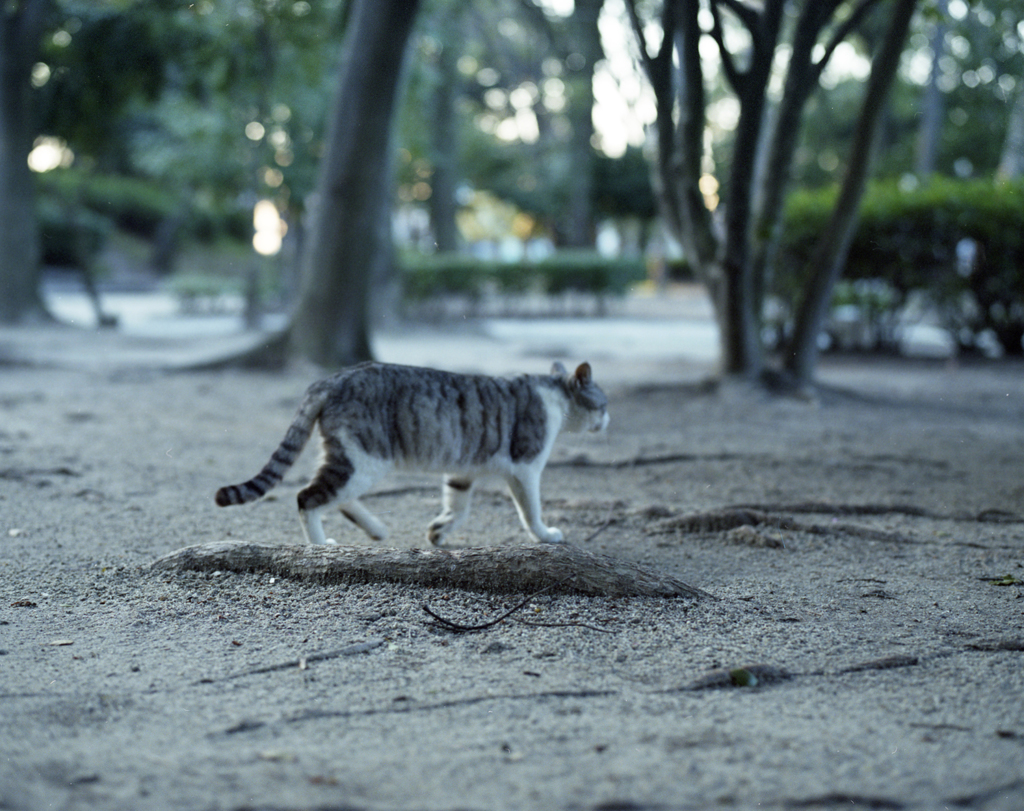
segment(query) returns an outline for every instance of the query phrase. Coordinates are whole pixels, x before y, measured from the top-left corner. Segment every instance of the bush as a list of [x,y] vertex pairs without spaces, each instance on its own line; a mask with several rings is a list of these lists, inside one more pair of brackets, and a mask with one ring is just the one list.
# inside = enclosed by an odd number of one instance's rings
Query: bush
[[446,253],[427,255],[418,254],[405,256],[402,263],[404,294],[408,300],[419,301],[442,295],[463,295],[476,300],[489,288],[501,294],[514,294],[535,290],[555,295],[571,291],[603,296],[624,294],[631,283],[643,280],[647,274],[643,259],[609,259],[591,251],[567,251],[558,252],[539,262],[500,262],[480,260],[464,254]]
[[642,258],[629,259],[621,258],[609,259],[593,251],[565,250],[556,253],[534,266],[543,290],[551,294],[557,294],[570,291],[589,293],[601,296],[612,295],[624,295],[630,285],[646,279],[646,266]]
[[57,198],[72,202],[109,219],[120,229],[150,239],[164,220],[176,214],[180,207],[175,197],[158,184],[151,181],[117,175],[105,175],[67,169],[44,173],[38,179],[41,196]]
[[178,194],[157,181],[136,177],[93,173],[72,168],[52,171],[38,176],[40,197],[73,202],[77,205],[110,220],[119,229],[149,240],[157,238],[160,229],[169,223],[202,241],[210,242],[223,235],[244,241],[250,240],[252,226],[252,211],[204,198],[190,200],[185,204]]
[[37,214],[40,233],[40,245],[43,265],[86,268],[103,247],[112,229],[112,224],[108,219],[87,210],[74,208],[55,199],[43,197],[37,203]]
[[441,253],[432,255],[412,254],[402,258],[402,280],[404,297],[412,301],[421,301],[440,295],[466,295],[475,299],[481,294],[484,283],[491,277],[495,263],[485,263],[470,256],[460,254]]
[[[960,337],[992,329],[1008,353],[1021,354],[1024,331],[1024,183],[994,183],[990,181],[957,181],[938,178],[912,191],[901,191],[893,181],[872,183],[863,198],[858,227],[850,249],[844,276],[847,280],[880,279],[896,292],[892,307],[902,306],[911,290],[924,290],[938,306],[948,328]],[[822,190],[798,192],[790,196],[785,215],[785,233],[776,291],[785,301],[792,302],[801,286],[807,261],[819,234],[826,226],[838,191],[834,187]]]

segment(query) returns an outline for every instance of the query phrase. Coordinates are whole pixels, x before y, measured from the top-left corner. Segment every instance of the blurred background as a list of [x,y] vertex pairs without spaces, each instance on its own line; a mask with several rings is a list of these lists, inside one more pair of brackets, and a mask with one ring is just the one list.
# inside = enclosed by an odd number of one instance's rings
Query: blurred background
[[[351,166],[376,160],[360,156],[360,139],[384,146],[382,236],[366,235],[376,258],[336,272],[365,276],[367,293],[355,293],[377,355],[388,355],[389,337],[420,328],[472,330],[536,355],[588,349],[642,360],[677,356],[712,365],[723,353],[722,327],[736,312],[718,280],[729,279],[731,255],[755,266],[750,308],[757,351],[769,358],[792,338],[820,236],[829,231],[865,125],[874,133],[857,212],[814,344],[817,351],[1000,356],[1024,353],[1024,12],[1018,0],[937,0],[915,3],[883,109],[864,112],[871,74],[889,34],[890,2],[759,3],[738,1],[696,3],[700,121],[688,134],[686,58],[665,48],[668,19],[664,3],[645,0],[425,0],[410,3],[409,33],[393,33],[404,56],[381,69],[357,48],[373,38],[358,0],[13,0],[2,5],[0,236],[0,321],[13,325],[44,318],[153,338],[208,337],[287,329],[302,314],[303,288],[317,287],[309,246],[331,228],[316,211],[345,206],[327,192],[342,183],[327,157],[345,135],[346,81],[360,63],[373,67],[361,83],[371,106],[381,86],[398,88],[383,130],[367,124],[346,158]],[[780,123],[802,47],[812,68],[795,127]],[[792,134],[781,179],[772,179],[773,140]],[[810,46],[798,38],[814,4],[821,18]],[[673,225],[671,207],[689,191],[697,206]],[[776,7],[774,39],[755,33]],[[750,219],[736,223],[742,205],[752,207]],[[671,91],[656,91],[662,68]],[[701,253],[701,232],[715,243]]]

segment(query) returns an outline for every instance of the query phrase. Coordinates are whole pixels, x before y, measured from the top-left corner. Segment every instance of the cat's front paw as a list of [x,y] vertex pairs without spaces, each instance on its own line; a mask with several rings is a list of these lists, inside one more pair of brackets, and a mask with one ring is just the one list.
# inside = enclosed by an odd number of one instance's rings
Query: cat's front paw
[[439,546],[443,545],[446,537],[454,527],[456,523],[456,516],[450,511],[447,510],[439,515],[429,524],[427,532],[427,540],[434,546]]
[[564,542],[564,537],[562,531],[556,528],[546,528],[545,533],[537,536],[539,540],[544,543],[559,544]]

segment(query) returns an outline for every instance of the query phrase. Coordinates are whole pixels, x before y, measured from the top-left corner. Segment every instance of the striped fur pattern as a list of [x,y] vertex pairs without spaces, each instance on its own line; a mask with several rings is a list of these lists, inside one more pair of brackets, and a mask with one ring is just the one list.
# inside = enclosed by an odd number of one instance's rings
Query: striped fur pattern
[[559,430],[604,430],[608,421],[606,396],[593,381],[589,364],[581,364],[572,375],[556,363],[550,375],[503,378],[457,374],[425,368],[365,363],[311,385],[281,444],[260,472],[248,482],[223,487],[216,493],[216,504],[226,506],[255,501],[277,485],[296,460],[318,424],[322,442],[322,462],[311,482],[297,494],[300,521],[308,542],[327,543],[322,527],[322,511],[335,503],[344,515],[374,539],[386,538],[385,526],[357,499],[394,468],[443,473],[442,511],[429,526],[427,538],[437,546],[468,514],[473,484],[482,475],[504,476],[525,529],[540,541],[561,542],[562,532],[544,525],[540,516],[540,476]]

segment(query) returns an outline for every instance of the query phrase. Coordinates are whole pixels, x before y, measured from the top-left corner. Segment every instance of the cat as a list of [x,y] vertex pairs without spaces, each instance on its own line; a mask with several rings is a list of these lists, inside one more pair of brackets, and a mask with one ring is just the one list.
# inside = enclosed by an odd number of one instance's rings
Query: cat
[[392,469],[443,473],[443,511],[430,523],[426,538],[437,547],[468,515],[474,481],[482,475],[499,475],[506,481],[524,528],[540,542],[563,543],[563,533],[541,521],[540,479],[559,431],[604,431],[609,421],[606,394],[593,382],[591,366],[584,362],[571,374],[557,362],[548,376],[524,375],[508,379],[370,362],[360,364],[310,386],[286,435],[262,470],[248,482],[219,488],[215,502],[221,507],[255,501],[279,483],[301,452],[318,422],[322,440],[322,463],[310,483],[297,496],[300,523],[307,542],[316,544],[335,543],[324,536],[321,513],[334,502],[345,516],[374,540],[385,540],[388,529],[357,500]]

